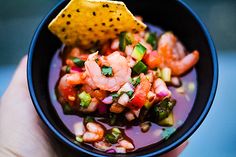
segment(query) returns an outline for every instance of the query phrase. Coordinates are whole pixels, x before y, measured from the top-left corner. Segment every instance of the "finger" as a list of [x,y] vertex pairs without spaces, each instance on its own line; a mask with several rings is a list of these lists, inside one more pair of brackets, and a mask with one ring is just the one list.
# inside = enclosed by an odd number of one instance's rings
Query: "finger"
[[178,157],[183,151],[187,146],[188,145],[188,141],[185,142],[178,147],[171,151],[166,154],[165,154],[160,157]]
[[27,56],[24,56],[22,60],[21,60],[19,65],[18,66],[11,82],[11,84],[13,83],[15,85],[26,85],[27,83],[26,71],[27,63]]

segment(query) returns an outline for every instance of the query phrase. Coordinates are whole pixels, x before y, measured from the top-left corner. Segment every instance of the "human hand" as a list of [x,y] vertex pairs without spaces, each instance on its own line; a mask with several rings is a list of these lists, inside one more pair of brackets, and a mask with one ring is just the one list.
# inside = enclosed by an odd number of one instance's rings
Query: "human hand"
[[[67,147],[53,136],[51,132],[48,131],[46,127],[39,118],[33,106],[31,99],[29,95],[27,83],[26,70],[27,57],[24,57],[17,69],[9,86],[5,93],[0,100],[0,157],[7,157],[11,156],[16,157],[49,157],[80,156],[82,155],[75,152],[75,151]],[[179,155],[183,150],[186,147],[187,143],[184,144],[172,151],[162,156],[165,157],[175,157]]]

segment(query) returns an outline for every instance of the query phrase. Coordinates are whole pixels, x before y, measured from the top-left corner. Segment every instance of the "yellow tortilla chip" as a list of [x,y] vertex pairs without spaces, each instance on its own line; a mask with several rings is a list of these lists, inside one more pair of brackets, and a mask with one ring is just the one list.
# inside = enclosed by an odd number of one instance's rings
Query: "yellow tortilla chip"
[[51,32],[60,38],[60,39],[64,44],[72,46],[78,45],[83,47],[88,48],[98,42],[103,43],[110,39],[117,37],[120,33],[124,31],[131,32],[136,32],[144,30],[147,27],[144,23],[134,17],[123,2],[103,0],[71,0],[65,8],[58,14],[56,18],[52,20],[48,27]]

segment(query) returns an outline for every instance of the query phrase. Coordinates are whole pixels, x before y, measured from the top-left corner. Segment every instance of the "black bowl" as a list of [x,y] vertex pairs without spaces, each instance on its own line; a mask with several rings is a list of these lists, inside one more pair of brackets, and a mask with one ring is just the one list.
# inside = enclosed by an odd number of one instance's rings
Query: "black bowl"
[[[201,124],[209,111],[215,95],[218,79],[218,68],[217,55],[211,38],[206,28],[196,14],[184,2],[175,0],[166,2],[166,0],[147,0],[143,1],[131,0],[127,0],[126,3],[128,7],[134,14],[143,16],[145,21],[161,27],[165,30],[172,30],[186,46],[188,50],[192,50],[196,49],[200,51],[200,60],[196,66],[198,86],[196,99],[192,111],[182,127],[179,128],[168,140],[158,144],[150,146],[138,151],[126,154],[128,155],[135,156],[149,155],[148,156],[163,154],[178,146],[190,137]],[[65,128],[54,109],[51,103],[49,96],[48,84],[49,68],[51,60],[56,50],[60,48],[62,43],[49,31],[47,27],[50,22],[69,1],[62,1],[54,8],[53,8],[40,24],[32,40],[30,47],[28,59],[28,70],[27,68],[29,90],[37,112],[48,127],[60,140],[70,147],[80,152],[98,156],[106,156],[108,154],[95,150],[83,145],[77,145],[73,143],[75,137]],[[114,155],[117,156],[126,156],[124,155]]]

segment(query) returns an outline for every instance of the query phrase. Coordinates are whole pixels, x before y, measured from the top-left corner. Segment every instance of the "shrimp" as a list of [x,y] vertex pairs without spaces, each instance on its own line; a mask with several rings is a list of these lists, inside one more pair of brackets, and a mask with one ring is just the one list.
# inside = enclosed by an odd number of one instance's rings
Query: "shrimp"
[[160,39],[158,45],[158,52],[161,62],[159,66],[160,67],[162,68],[167,67],[171,68],[172,72],[172,74],[178,76],[183,74],[190,69],[196,64],[199,59],[199,53],[196,49],[194,52],[187,55],[186,55],[184,46],[182,44],[172,33],[168,32],[164,34],[163,34]]
[[162,79],[159,78],[155,80],[153,86],[153,88],[158,100],[161,100],[165,98],[165,97],[169,97],[171,96],[171,92],[170,91],[167,87],[165,83]]
[[100,124],[92,122],[88,122],[86,126],[87,130],[84,134],[83,137],[83,141],[88,142],[96,142],[102,140],[104,135],[104,130]]
[[120,146],[121,146],[126,149],[134,149],[134,145],[130,142],[126,140],[122,140],[120,141],[119,142]]
[[199,59],[199,52],[195,50],[191,53],[187,55],[182,59],[178,61],[174,61],[169,63],[168,65],[172,70],[173,75],[177,75],[177,76],[181,75],[187,71],[196,64]]
[[90,77],[94,84],[96,86],[102,90],[110,91],[111,92],[118,91],[122,85],[129,81],[129,80],[131,77],[131,70],[125,57],[121,56],[119,52],[117,51],[113,53],[105,57],[104,57],[106,61],[103,61],[106,66],[108,63],[111,68],[112,66],[113,76],[111,77],[107,77],[103,75],[101,69],[94,59],[94,57],[90,57],[90,55],[88,59],[85,63],[86,72],[88,76],[89,77]]
[[63,76],[60,80],[58,87],[58,91],[61,97],[60,101],[61,100],[63,102],[69,102],[71,104],[75,99],[76,95],[76,91],[73,87],[80,84],[83,84],[86,77],[85,73],[70,73],[72,74],[67,74]]
[[100,150],[105,151],[109,150],[111,148],[111,144],[110,144],[104,140],[105,141],[99,141],[94,143],[94,146]]

